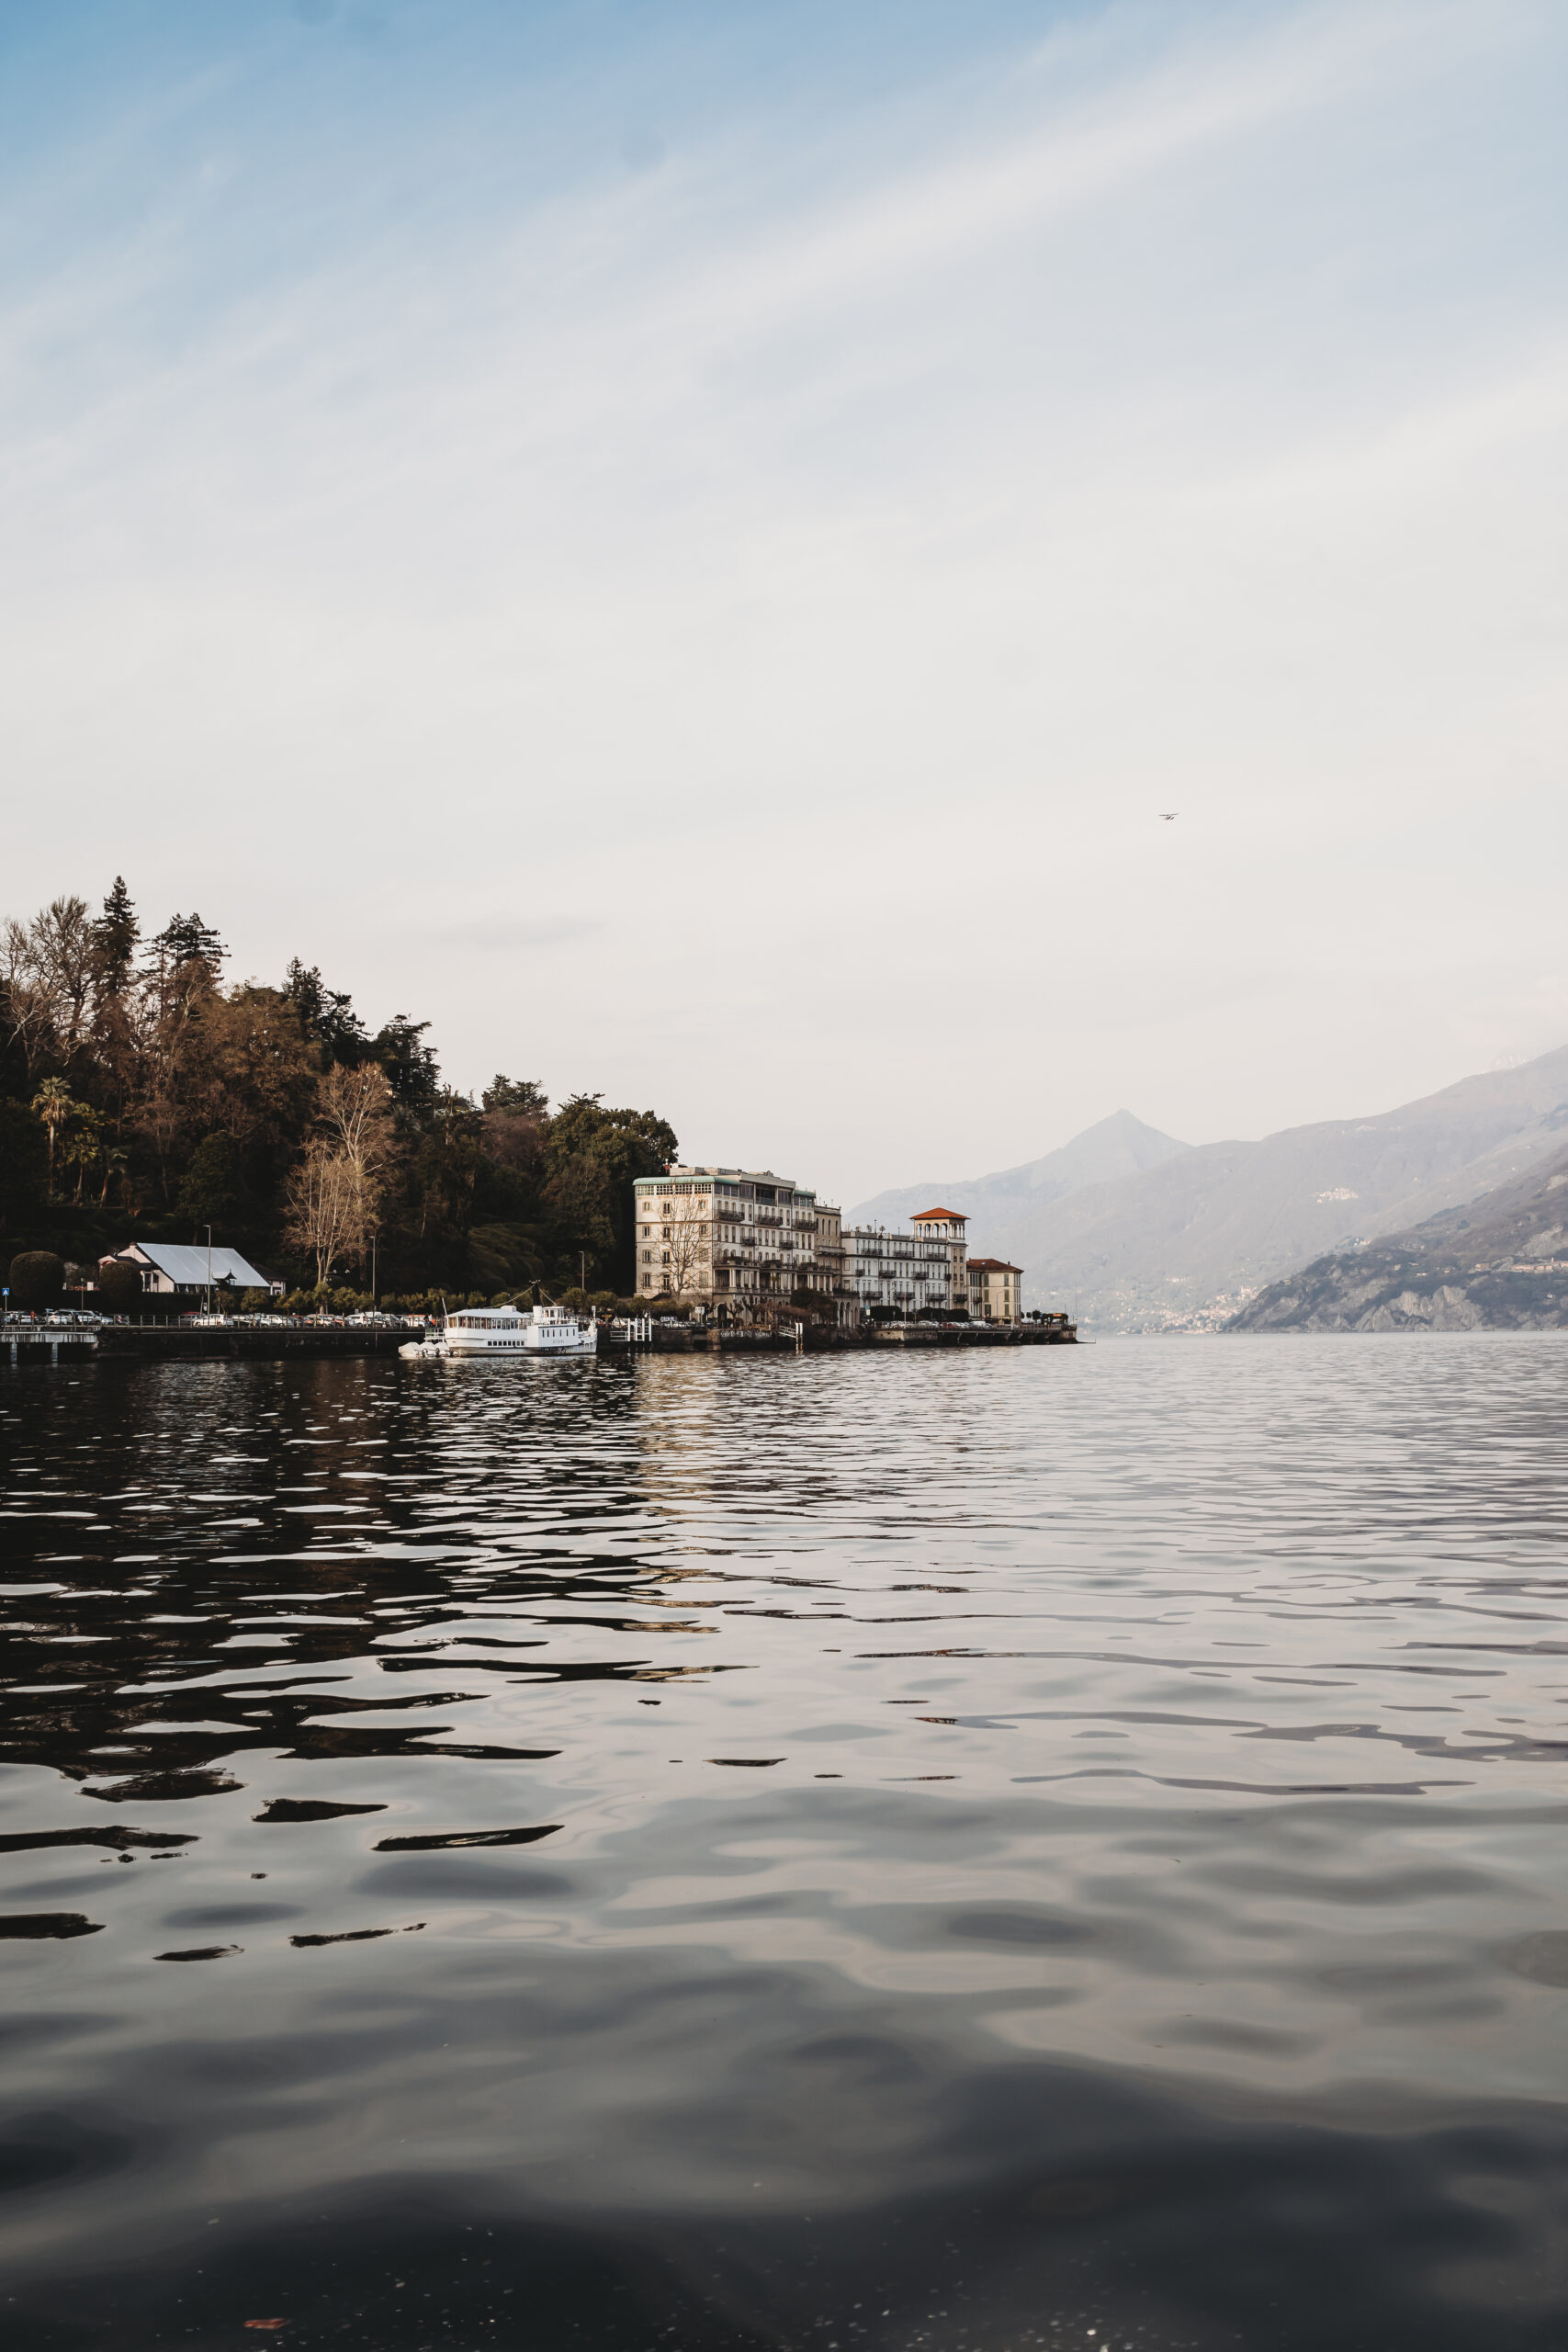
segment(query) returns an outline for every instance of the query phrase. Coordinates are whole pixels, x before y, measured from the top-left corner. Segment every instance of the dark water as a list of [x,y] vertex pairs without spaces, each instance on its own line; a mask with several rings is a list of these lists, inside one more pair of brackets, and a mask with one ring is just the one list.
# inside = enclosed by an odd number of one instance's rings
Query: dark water
[[1541,1337],[1155,1342],[977,1357],[570,1365],[63,1366],[0,1375],[8,1628],[0,1786],[1,2324],[15,2346],[304,2345],[991,2352],[995,2346],[1560,2348],[1568,2339],[1568,1342]]

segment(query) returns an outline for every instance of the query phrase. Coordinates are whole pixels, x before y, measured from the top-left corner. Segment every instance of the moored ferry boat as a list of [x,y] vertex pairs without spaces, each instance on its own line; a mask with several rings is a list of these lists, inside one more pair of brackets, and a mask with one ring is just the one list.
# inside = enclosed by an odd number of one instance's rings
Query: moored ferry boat
[[527,1311],[513,1307],[464,1309],[448,1313],[439,1329],[400,1349],[400,1354],[408,1359],[585,1355],[597,1351],[598,1329],[594,1318],[555,1306],[536,1305]]

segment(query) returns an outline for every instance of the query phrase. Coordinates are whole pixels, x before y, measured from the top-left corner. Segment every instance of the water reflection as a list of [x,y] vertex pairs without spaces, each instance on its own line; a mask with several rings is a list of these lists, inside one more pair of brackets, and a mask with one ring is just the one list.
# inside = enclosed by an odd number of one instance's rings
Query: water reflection
[[1563,1343],[1540,1338],[1134,1345],[968,1359],[479,1366],[205,1364],[16,1373],[3,1384],[8,1618],[0,1781],[0,1935],[9,2059],[3,2245],[30,2341],[228,2343],[247,2318],[286,2316],[294,2338],[397,2345],[523,2340],[561,2345],[1186,2343],[1544,2346],[1561,2339],[1564,1792]]

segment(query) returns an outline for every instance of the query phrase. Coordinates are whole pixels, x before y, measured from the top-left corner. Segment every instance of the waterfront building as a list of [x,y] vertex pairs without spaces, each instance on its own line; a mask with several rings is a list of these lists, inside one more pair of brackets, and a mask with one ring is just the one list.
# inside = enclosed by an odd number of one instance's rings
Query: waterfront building
[[640,1295],[750,1306],[766,1300],[786,1299],[798,1289],[832,1293],[836,1288],[839,1210],[820,1208],[814,1192],[772,1171],[696,1165],[673,1168],[662,1176],[635,1181],[637,1288]]
[[843,1235],[845,1279],[859,1305],[865,1310],[877,1307],[910,1314],[927,1310],[951,1311],[967,1306],[965,1217],[941,1206],[919,1214],[910,1220],[911,1231],[903,1232],[873,1226],[852,1228]]
[[849,1294],[845,1275],[845,1250],[842,1231],[842,1214],[840,1208],[818,1203],[816,1258],[822,1277],[820,1288],[841,1302],[847,1301]]
[[640,1295],[728,1307],[742,1314],[807,1290],[838,1302],[840,1321],[853,1323],[873,1308],[900,1316],[968,1312],[978,1319],[1017,1322],[1021,1318],[1021,1271],[995,1260],[967,1258],[966,1216],[945,1206],[935,1206],[910,1218],[908,1231],[868,1226],[844,1229],[840,1209],[819,1201],[814,1191],[775,1172],[710,1165],[680,1167],[635,1182],[636,1288]]
[[971,1258],[967,1266],[969,1312],[973,1319],[1014,1322],[1021,1322],[1021,1270],[1009,1262],[987,1258]]
[[256,1269],[236,1250],[225,1248],[137,1242],[99,1259],[100,1269],[118,1261],[134,1265],[141,1274],[144,1295],[171,1298],[205,1294],[209,1286],[230,1293],[250,1288],[281,1295],[286,1284]]
[[967,1259],[966,1216],[945,1207],[935,1207],[912,1216],[910,1225],[929,1241],[940,1242],[948,1249],[950,1304],[953,1308],[964,1308],[967,1303],[966,1262]]

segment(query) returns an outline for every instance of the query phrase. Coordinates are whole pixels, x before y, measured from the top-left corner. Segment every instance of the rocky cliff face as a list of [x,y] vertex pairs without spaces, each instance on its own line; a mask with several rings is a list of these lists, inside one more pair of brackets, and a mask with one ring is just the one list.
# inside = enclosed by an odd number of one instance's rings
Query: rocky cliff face
[[1297,1272],[1269,1285],[1224,1327],[1231,1331],[1450,1329],[1568,1328],[1568,1152],[1495,1189],[1400,1233],[1319,1258]]

